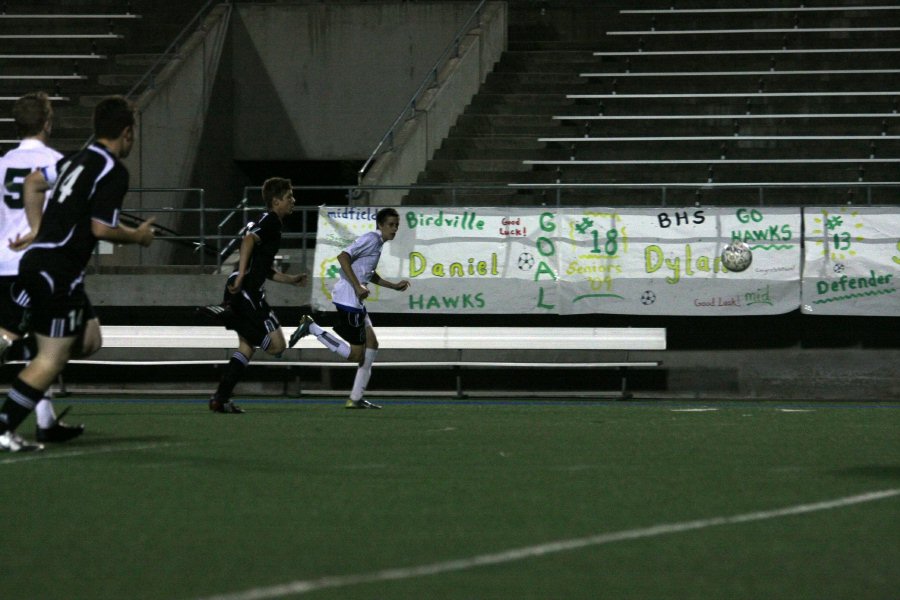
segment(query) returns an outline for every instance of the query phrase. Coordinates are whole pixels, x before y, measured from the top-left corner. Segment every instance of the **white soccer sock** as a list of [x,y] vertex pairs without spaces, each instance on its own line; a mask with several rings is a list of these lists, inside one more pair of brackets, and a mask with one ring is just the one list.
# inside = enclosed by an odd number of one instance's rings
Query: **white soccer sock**
[[[339,337],[325,331],[316,325],[311,325],[310,332],[314,334],[319,342],[333,352],[337,353],[345,359],[349,357],[351,350],[350,346],[346,341]],[[312,330],[314,326],[318,331],[318,333]]]
[[56,420],[56,417],[50,398],[45,397],[40,401],[38,402],[35,408],[35,414],[38,427],[45,429],[50,428]]
[[366,348],[363,364],[358,367],[350,396],[350,400],[357,401],[361,399],[371,376],[371,371],[378,349]]

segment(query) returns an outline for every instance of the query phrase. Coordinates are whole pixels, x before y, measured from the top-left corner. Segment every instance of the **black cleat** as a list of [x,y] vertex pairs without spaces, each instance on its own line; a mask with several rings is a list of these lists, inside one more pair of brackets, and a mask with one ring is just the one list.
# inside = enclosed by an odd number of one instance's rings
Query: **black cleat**
[[244,414],[246,411],[235,404],[231,401],[226,401],[224,402],[214,395],[209,400],[209,408],[211,412],[226,414]]
[[293,347],[298,341],[309,334],[310,325],[315,321],[308,315],[303,315],[301,318],[300,323],[296,330],[292,334],[289,339],[289,347]]
[[36,427],[36,438],[38,442],[48,442],[52,443],[59,442],[65,442],[79,436],[84,432],[85,428],[84,424],[72,425],[67,424],[62,421],[62,417],[68,413],[71,407],[67,407],[60,414],[49,428]]

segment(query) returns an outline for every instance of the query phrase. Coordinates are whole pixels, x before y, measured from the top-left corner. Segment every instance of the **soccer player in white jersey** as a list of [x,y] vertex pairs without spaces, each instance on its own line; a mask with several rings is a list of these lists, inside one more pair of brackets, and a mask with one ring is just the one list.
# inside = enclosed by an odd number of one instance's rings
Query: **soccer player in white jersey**
[[[0,159],[0,193],[2,200],[0,207],[0,240],[7,240],[8,244],[0,242],[0,361],[29,360],[37,352],[33,336],[24,336],[20,328],[24,310],[13,301],[11,290],[18,275],[19,264],[23,254],[21,250],[34,236],[34,215],[28,216],[24,202],[23,187],[25,178],[34,171],[39,170],[51,185],[56,179],[56,165],[63,155],[46,145],[51,134],[53,113],[49,96],[43,92],[34,92],[21,97],[14,103],[12,114],[21,143]],[[36,404],[37,438],[39,442],[63,442],[78,436],[85,430],[83,425],[67,425],[56,417],[49,394]],[[39,211],[42,207],[32,207]]]
[[350,396],[345,405],[349,409],[378,409],[382,407],[364,399],[363,395],[371,375],[371,371],[378,349],[378,341],[364,303],[370,292],[366,285],[370,283],[399,291],[408,290],[410,281],[391,282],[380,277],[376,271],[384,243],[395,239],[399,226],[399,214],[394,208],[383,208],[376,214],[376,230],[362,235],[337,257],[341,269],[340,278],[332,290],[332,299],[337,311],[337,323],[334,330],[338,337],[325,331],[307,315],[303,315],[299,326],[290,338],[290,346],[294,346],[298,340],[311,333],[328,349],[351,361],[359,363]]

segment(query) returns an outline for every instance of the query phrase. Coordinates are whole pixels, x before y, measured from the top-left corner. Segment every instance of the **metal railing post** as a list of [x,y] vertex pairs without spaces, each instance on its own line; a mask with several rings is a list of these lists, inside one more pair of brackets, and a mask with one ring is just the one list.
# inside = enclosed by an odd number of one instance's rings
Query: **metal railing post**
[[200,264],[201,268],[205,268],[206,234],[205,220],[206,215],[205,198],[205,190],[200,189],[199,194],[199,207],[200,211],[199,220],[200,250]]

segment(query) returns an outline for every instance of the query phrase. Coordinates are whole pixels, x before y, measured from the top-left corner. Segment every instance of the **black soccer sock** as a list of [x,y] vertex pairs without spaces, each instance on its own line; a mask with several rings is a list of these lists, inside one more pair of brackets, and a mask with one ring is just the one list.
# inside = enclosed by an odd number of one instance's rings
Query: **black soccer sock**
[[20,361],[27,362],[36,355],[36,342],[33,336],[30,335],[14,340],[7,349],[3,355],[3,361]]
[[37,404],[42,398],[44,393],[31,387],[17,377],[13,382],[0,413],[0,431],[4,432],[16,429],[34,409]]
[[246,366],[250,360],[240,352],[235,352],[226,367],[219,385],[216,392],[216,397],[223,401],[228,401]]

